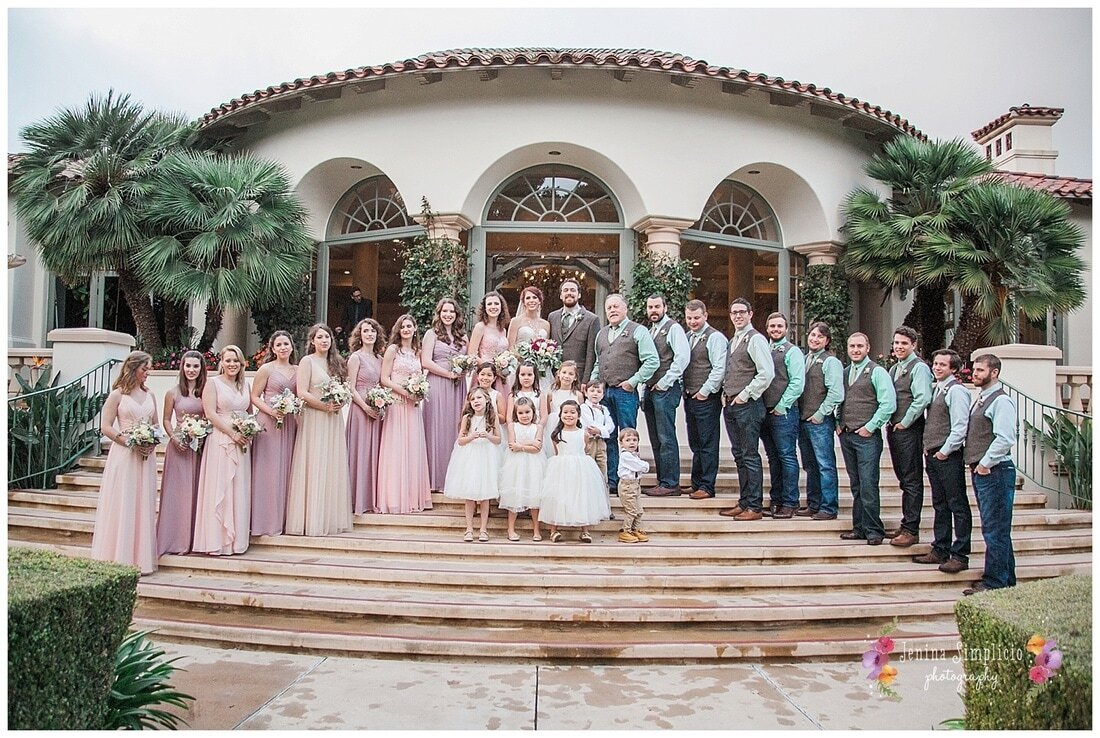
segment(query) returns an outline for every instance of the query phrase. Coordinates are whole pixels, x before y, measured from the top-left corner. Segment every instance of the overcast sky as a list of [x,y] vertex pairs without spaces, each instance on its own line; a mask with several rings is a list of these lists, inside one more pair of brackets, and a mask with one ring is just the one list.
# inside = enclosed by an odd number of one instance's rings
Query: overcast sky
[[1016,105],[1065,107],[1065,116],[1053,129],[1059,174],[1091,178],[1092,9],[857,10],[641,9],[576,10],[282,9],[129,10],[10,9],[8,17],[8,151],[21,151],[18,129],[63,107],[80,105],[90,93],[113,89],[129,93],[148,107],[179,111],[193,118],[239,95],[295,78],[406,59],[442,49],[536,46],[603,48],[644,48],[679,53],[719,66],[738,68],[830,88],[894,111],[934,138],[963,137]]

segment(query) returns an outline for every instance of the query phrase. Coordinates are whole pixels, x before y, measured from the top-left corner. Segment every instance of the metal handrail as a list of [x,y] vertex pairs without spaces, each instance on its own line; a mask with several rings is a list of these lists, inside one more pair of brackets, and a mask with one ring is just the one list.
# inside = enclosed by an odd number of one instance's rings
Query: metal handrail
[[1014,453],[1017,470],[1039,487],[1055,495],[1057,508],[1092,509],[1092,466],[1091,417],[1086,414],[1047,404],[1032,398],[1010,384],[1002,381],[1003,388],[1016,405],[1018,418],[1018,439]]
[[56,377],[49,386],[16,395],[8,399],[8,487],[54,488],[57,475],[69,469],[84,453],[99,448],[102,408],[110,390],[112,368],[121,361],[111,358],[64,385],[56,385]]

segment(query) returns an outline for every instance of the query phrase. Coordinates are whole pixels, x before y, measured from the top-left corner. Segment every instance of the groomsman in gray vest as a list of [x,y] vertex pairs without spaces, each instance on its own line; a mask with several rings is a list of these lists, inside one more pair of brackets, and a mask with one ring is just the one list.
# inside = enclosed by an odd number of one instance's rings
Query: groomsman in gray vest
[[551,312],[548,318],[550,325],[550,338],[556,341],[562,349],[563,359],[576,362],[580,373],[578,378],[582,392],[589,381],[595,361],[595,337],[600,327],[598,317],[580,304],[580,287],[578,282],[572,279],[565,279],[560,286],[560,295],[564,308]]
[[934,518],[934,539],[930,553],[912,558],[915,563],[938,565],[940,571],[953,574],[966,570],[971,549],[972,515],[966,492],[963,455],[963,446],[969,421],[970,395],[954,375],[963,367],[961,357],[953,350],[941,349],[932,354],[932,373],[937,381],[928,410],[924,432],[925,466],[930,486]]
[[982,354],[973,360],[972,381],[980,391],[971,408],[964,450],[964,461],[971,469],[971,478],[982,522],[982,533],[986,546],[984,569],[981,579],[970,588],[964,590],[964,595],[1016,585],[1015,564],[1011,538],[1012,515],[1016,480],[1016,470],[1011,454],[1016,439],[1017,409],[999,382],[1001,359],[991,354]]
[[804,354],[788,340],[788,323],[785,315],[776,311],[768,316],[766,327],[775,374],[774,378],[762,396],[767,413],[763,422],[761,436],[769,463],[771,487],[769,515],[777,519],[788,519],[794,516],[799,504],[799,467],[796,449],[798,444],[800,420],[798,401],[804,389],[806,368]]
[[933,377],[930,369],[916,354],[917,332],[904,324],[895,330],[892,343],[893,354],[899,360],[890,370],[896,397],[896,409],[886,427],[886,433],[892,464],[902,490],[902,518],[899,528],[886,534],[893,546],[908,547],[918,542],[924,490],[923,477],[923,438],[925,426],[924,412],[932,398]]
[[883,448],[881,429],[889,420],[896,408],[896,399],[893,384],[887,371],[869,359],[869,340],[865,334],[856,332],[849,337],[847,349],[851,364],[844,372],[845,396],[838,408],[838,431],[846,468],[850,477],[853,497],[853,529],[839,536],[845,540],[865,540],[870,545],[882,545],[885,533],[880,515],[879,466]]
[[766,411],[761,396],[774,378],[774,367],[767,341],[751,324],[752,308],[748,300],[739,297],[730,304],[730,318],[735,331],[729,343],[723,387],[725,422],[737,468],[740,494],[737,506],[722,510],[718,513],[741,522],[762,519],[763,489],[762,461],[759,450],[761,428]]
[[667,305],[663,295],[655,294],[647,298],[646,310],[652,336],[660,362],[657,370],[647,382],[642,402],[649,436],[655,459],[658,485],[643,492],[649,496],[680,496],[680,461],[675,422],[682,395],[682,376],[689,360],[689,348],[686,335],[681,325],[667,316]]
[[653,339],[645,327],[627,319],[627,304],[622,295],[615,293],[606,297],[605,306],[608,324],[598,332],[595,340],[596,354],[591,381],[604,381],[606,389],[602,404],[608,408],[615,428],[607,444],[607,472],[609,491],[617,495],[618,481],[618,432],[623,428],[636,428],[639,402],[638,387],[648,381],[661,364]]
[[688,441],[693,455],[691,473],[692,499],[700,500],[714,497],[720,445],[721,389],[725,369],[728,341],[722,333],[709,325],[706,305],[701,300],[691,300],[685,306],[685,321],[689,330],[689,361],[683,376],[684,390],[684,404]]

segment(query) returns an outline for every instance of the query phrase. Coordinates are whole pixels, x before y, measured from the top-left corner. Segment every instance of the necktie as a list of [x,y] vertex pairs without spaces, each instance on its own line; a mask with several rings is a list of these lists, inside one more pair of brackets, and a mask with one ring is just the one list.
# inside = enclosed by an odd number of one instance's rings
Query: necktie
[[568,332],[572,325],[574,320],[573,312],[566,312],[562,318],[562,328],[563,332]]

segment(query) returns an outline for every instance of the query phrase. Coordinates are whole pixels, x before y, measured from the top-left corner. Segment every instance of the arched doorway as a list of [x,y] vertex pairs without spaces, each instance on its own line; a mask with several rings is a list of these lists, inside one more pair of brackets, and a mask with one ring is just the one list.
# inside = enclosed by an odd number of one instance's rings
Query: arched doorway
[[633,248],[633,232],[624,229],[620,206],[608,187],[587,172],[567,165],[543,164],[518,172],[496,190],[485,210],[482,227],[485,246],[485,290],[498,289],[515,312],[519,293],[527,285],[537,285],[545,294],[544,315],[560,307],[559,290],[563,279],[572,278],[581,283],[582,303],[599,314],[605,295],[616,290],[622,277],[624,240]]

